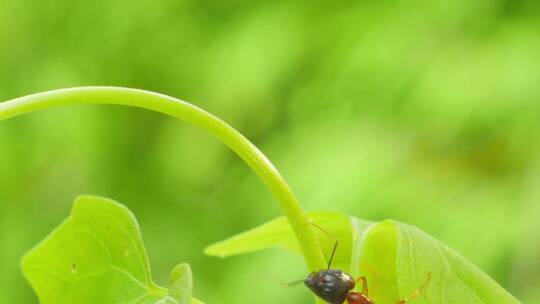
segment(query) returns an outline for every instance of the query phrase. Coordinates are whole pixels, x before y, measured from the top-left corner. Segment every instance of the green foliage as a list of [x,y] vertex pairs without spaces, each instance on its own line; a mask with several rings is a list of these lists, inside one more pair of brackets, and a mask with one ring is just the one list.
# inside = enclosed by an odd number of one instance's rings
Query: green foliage
[[42,304],[68,303],[139,304],[163,303],[172,304],[186,304],[190,302],[192,285],[191,272],[188,265],[182,264],[176,267],[171,274],[170,290],[159,287],[152,281],[148,259],[136,219],[127,208],[111,200],[83,195],[76,200],[71,216],[49,235],[46,239],[25,255],[22,261],[22,270],[36,292]]
[[[208,248],[207,253],[222,257],[259,250],[278,245],[301,252],[310,271],[317,271],[326,266],[319,239],[312,228],[316,227],[336,244],[340,238],[344,241],[341,254],[336,257],[334,266],[357,275],[362,271],[373,283],[374,291],[369,295],[380,303],[392,303],[398,299],[410,299],[418,297],[419,301],[486,303],[520,303],[493,280],[457,254],[418,229],[391,221],[373,223],[348,217],[340,213],[316,212],[311,214],[311,219],[304,213],[294,194],[276,168],[254,145],[235,129],[211,114],[184,101],[147,91],[114,87],[82,87],[40,93],[16,99],[0,104],[0,119],[5,119],[38,110],[61,105],[92,103],[107,103],[139,107],[163,113],[186,121],[207,131],[230,147],[255,171],[277,199],[285,217]],[[84,196],[75,205],[72,216],[45,241],[23,259],[22,269],[44,303],[63,301],[114,303],[193,303],[191,295],[192,283],[190,267],[184,264],[173,269],[170,280],[170,291],[156,286],[152,281],[148,261],[136,221],[126,208],[111,201]],[[423,289],[431,283],[432,289]],[[326,225],[326,230],[318,225]]]
[[[19,98],[0,104],[0,120],[7,119],[35,111],[63,105],[93,103],[100,104],[104,103],[137,107],[162,113],[185,121],[206,131],[221,141],[239,155],[258,175],[275,197],[293,230],[307,265],[312,270],[318,269],[324,265],[324,257],[308,219],[291,189],[278,171],[262,152],[255,147],[247,138],[222,120],[192,104],[169,96],[148,91],[128,88],[101,86],[103,87],[82,87],[49,91],[30,95]],[[76,264],[72,267],[76,270]]]
[[[540,125],[540,1],[480,0],[407,1],[343,1],[267,0],[258,1],[124,0],[69,1],[1,0],[0,5],[0,101],[44,90],[88,84],[109,84],[148,89],[191,100],[227,120],[262,147],[283,172],[307,210],[334,209],[376,221],[389,218],[417,225],[464,255],[526,303],[540,303],[540,142],[537,138]],[[300,259],[284,254],[251,255],[223,263],[199,255],[207,243],[232,235],[278,215],[275,203],[249,170],[220,143],[193,128],[150,112],[110,106],[86,106],[56,109],[0,123],[0,303],[37,303],[17,264],[22,255],[69,212],[73,197],[86,192],[122,199],[137,215],[152,256],[152,273],[157,282],[165,282],[176,261],[188,261],[197,272],[197,288],[208,303],[244,303],[243,298],[254,298],[258,304],[307,303],[310,296],[300,289],[284,292],[270,282],[261,282],[256,290],[244,288],[272,263],[282,265],[277,274],[294,280],[306,271]]]
[[[410,295],[431,278],[422,293],[416,298],[414,303],[478,303],[511,304],[520,303],[492,279],[454,251],[416,227],[389,220],[378,223],[364,221],[333,212],[313,212],[308,215],[312,221],[340,240],[345,240],[339,245],[336,262],[333,267],[349,272],[356,277],[362,275],[367,277],[371,297],[378,303],[393,303]],[[223,257],[261,250],[276,246],[298,252],[290,228],[284,218],[278,218],[263,225],[208,247],[205,252],[210,255]],[[319,239],[325,248],[331,249],[331,240],[327,235],[319,234]]]

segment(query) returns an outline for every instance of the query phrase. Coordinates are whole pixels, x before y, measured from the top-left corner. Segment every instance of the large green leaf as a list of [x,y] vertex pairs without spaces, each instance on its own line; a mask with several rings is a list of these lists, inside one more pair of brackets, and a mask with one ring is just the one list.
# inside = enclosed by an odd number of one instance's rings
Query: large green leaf
[[[398,300],[406,298],[427,282],[425,289],[415,298],[413,303],[486,303],[509,304],[520,303],[496,282],[454,251],[419,229],[412,226],[392,221],[386,221],[375,223],[350,217],[334,212],[313,212],[308,214],[311,220],[323,227],[340,240],[336,262],[333,267],[349,272],[356,277],[366,275],[369,285],[369,296],[381,304],[395,304]],[[299,252],[290,227],[284,218],[279,218],[258,227],[208,247],[206,253],[211,255],[223,257],[265,249],[276,246]],[[331,248],[330,239],[323,234],[318,234],[323,248]],[[428,274],[432,275],[428,282]]]
[[454,251],[416,227],[393,221],[384,221],[369,228],[355,249],[356,260],[354,269],[357,274],[361,273],[366,276],[371,285],[370,294],[378,303],[395,303],[397,299],[404,298],[411,294],[426,282],[429,272],[433,275],[423,292],[415,299],[415,303],[495,303],[499,304],[521,303],[512,296],[492,279]]
[[138,224],[135,218],[127,208],[111,200],[83,195],[76,200],[71,216],[48,236],[47,238],[26,254],[22,261],[22,271],[36,292],[41,304],[72,303],[83,304],[87,303],[114,304],[122,303],[135,304],[165,303],[170,304],[187,304],[185,294],[191,295],[191,273],[186,265],[176,268],[171,275],[170,294],[167,289],[157,286],[151,279],[150,267]]

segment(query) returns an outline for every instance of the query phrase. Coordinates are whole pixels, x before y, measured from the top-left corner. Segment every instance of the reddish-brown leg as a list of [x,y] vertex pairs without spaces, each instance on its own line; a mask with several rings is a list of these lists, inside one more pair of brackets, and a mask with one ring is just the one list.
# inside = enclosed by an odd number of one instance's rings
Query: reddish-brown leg
[[396,303],[399,304],[405,304],[409,301],[415,298],[422,293],[422,292],[429,282],[431,278],[432,273],[430,272],[428,272],[426,281],[414,292],[406,298],[401,300]]
[[362,293],[366,295],[367,297],[368,293],[368,288],[367,281],[365,276],[362,276],[356,279],[357,284],[359,282],[361,282],[362,286]]

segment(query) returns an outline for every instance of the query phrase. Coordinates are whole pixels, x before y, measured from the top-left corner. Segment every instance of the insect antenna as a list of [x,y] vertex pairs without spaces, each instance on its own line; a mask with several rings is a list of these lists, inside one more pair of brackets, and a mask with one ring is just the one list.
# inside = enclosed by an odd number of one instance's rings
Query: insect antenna
[[331,254],[330,258],[328,262],[327,269],[330,269],[336,252],[339,242],[339,240],[329,232],[319,225],[312,221],[310,221],[311,224],[318,229],[331,238],[335,241]]

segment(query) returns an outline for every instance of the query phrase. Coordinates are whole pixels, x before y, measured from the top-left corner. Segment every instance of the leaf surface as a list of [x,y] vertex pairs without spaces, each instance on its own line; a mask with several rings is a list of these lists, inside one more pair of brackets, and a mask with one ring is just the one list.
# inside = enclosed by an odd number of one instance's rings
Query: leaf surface
[[169,286],[169,292],[172,297],[177,300],[178,304],[189,304],[191,300],[191,294],[193,286],[191,269],[188,264],[184,263],[175,267],[171,273],[171,276]]
[[495,281],[453,250],[421,230],[413,226],[389,220],[375,225],[368,230],[361,242],[361,246],[355,247],[362,252],[356,255],[359,260],[354,262],[359,266],[355,271],[363,273],[374,288],[369,291],[377,303],[395,303],[397,299],[403,299],[417,291],[428,279],[428,273],[431,273],[431,278],[422,292],[415,299],[414,303],[483,303],[512,304],[520,302],[511,295]]
[[[25,255],[22,261],[21,266],[24,274],[36,292],[42,304],[68,303],[135,304],[165,303],[170,304],[186,304],[183,294],[187,291],[178,286],[190,287],[172,280],[174,293],[169,295],[167,289],[157,286],[151,279],[150,266],[137,221],[130,211],[124,206],[111,200],[92,196],[82,196],[76,200],[71,215],[43,241]],[[191,271],[188,278],[191,285]]]

